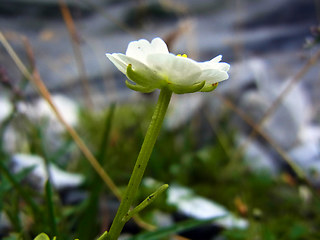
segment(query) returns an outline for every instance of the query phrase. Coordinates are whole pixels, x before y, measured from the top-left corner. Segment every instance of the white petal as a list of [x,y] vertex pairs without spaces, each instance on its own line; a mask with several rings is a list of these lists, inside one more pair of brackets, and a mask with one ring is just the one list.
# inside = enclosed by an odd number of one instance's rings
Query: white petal
[[106,54],[106,55],[109,59],[122,73],[126,74],[126,70],[128,65],[123,61],[120,59],[119,55],[123,55],[124,56],[123,54],[117,54],[113,53],[115,54]]
[[134,58],[121,54],[118,55],[118,56],[120,60],[128,66],[130,64],[132,65],[132,69],[142,75],[144,75],[145,78],[149,81],[144,83],[146,84],[140,83],[139,84],[143,86],[147,85],[148,86],[152,86],[155,88],[161,87],[160,86],[160,82],[164,79],[158,73],[148,66],[147,66],[143,63],[139,61]]
[[134,70],[137,71],[148,71],[148,66],[147,66],[142,62],[141,62],[135,58],[126,55],[120,54],[119,53],[118,57],[120,61],[122,61],[127,67],[130,63],[131,64]]
[[130,57],[134,58],[140,61],[141,62],[145,63],[146,59],[146,56],[150,53],[151,45],[147,40],[143,39],[139,40],[130,42],[126,51],[126,55]]
[[167,54],[169,53],[166,43],[160,38],[154,38],[151,43],[152,51],[152,53],[167,53]]
[[212,69],[211,70],[215,69],[223,71],[228,71],[230,69],[230,65],[224,62],[219,63],[215,63],[203,62],[204,63],[199,63],[201,69],[204,70],[208,70]]
[[208,62],[214,63],[217,63],[221,61],[222,59],[222,55],[219,55],[217,56]]
[[187,58],[181,57],[176,56],[172,54],[150,54],[147,58],[147,62],[148,66],[158,72],[168,80],[169,82],[182,85],[191,85],[199,82],[198,79],[201,73],[201,70],[199,66],[197,66],[196,62]]
[[130,42],[127,49],[126,54],[128,56],[138,60],[143,63],[146,63],[146,59],[147,55],[151,54],[160,53],[165,53],[169,54],[168,49],[165,43],[162,39],[158,38],[154,38],[151,43],[144,39],[143,39],[136,41]]
[[201,80],[199,81],[206,81],[206,85],[210,85],[215,83],[220,82],[229,78],[229,77],[226,71],[222,71],[217,69],[209,69],[207,70],[203,70],[199,79]]
[[230,65],[226,63],[222,62],[221,64],[220,62],[222,58],[222,55],[220,55],[216,57],[209,61],[203,62],[198,63],[200,67],[202,70],[211,69],[218,69],[224,71],[228,71],[230,67]]
[[209,61],[201,62],[198,63],[200,67],[200,68],[204,70],[204,69],[215,68],[216,65],[221,61],[222,57],[222,55],[220,55],[216,57]]
[[230,69],[230,65],[227,63],[223,62],[221,63],[217,63],[217,69],[224,71],[226,71],[226,72]]

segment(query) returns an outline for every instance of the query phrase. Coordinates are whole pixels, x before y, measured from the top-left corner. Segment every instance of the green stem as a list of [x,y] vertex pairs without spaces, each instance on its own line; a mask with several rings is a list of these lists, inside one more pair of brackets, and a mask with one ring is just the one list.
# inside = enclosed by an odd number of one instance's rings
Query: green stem
[[126,190],[123,197],[116,215],[111,226],[110,230],[107,235],[103,234],[98,240],[117,240],[126,222],[125,217],[129,211],[132,204],[135,196],[137,192],[149,159],[153,149],[155,143],[158,136],[170,101],[172,93],[169,89],[165,88],[161,90],[154,114],[153,115],[138,157]]

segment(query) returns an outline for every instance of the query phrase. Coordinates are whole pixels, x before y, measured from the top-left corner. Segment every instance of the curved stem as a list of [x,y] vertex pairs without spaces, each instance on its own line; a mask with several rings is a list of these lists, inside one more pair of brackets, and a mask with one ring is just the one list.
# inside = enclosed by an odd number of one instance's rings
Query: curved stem
[[126,222],[125,217],[129,211],[139,187],[141,181],[149,159],[153,149],[155,143],[160,131],[170,100],[173,92],[166,88],[162,88],[159,97],[154,114],[153,115],[138,157],[126,190],[123,197],[116,215],[111,226],[110,230],[107,234],[103,234],[98,240],[117,240]]

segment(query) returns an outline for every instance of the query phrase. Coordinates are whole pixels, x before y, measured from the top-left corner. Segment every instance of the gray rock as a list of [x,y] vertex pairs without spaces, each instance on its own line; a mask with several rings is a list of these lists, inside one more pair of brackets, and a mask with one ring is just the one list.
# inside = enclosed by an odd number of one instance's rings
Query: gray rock
[[[46,181],[48,180],[48,176],[45,165],[44,159],[39,156],[26,154],[14,154],[11,159],[13,168],[12,167],[13,172],[18,172],[26,168],[34,167],[29,177],[32,185],[35,185],[39,189],[43,189]],[[81,185],[84,181],[84,177],[80,174],[70,173],[62,170],[55,166],[54,164],[50,163],[48,169],[50,173],[51,181],[53,185],[57,190],[61,190],[67,188],[75,188]]]
[[[18,114],[22,120],[25,116],[33,124],[37,124],[42,127],[43,133],[43,137],[42,141],[45,142],[48,150],[55,150],[61,147],[61,135],[67,131],[58,119],[45,100],[43,98],[30,102],[19,102],[17,106]],[[24,150],[29,141],[23,133],[21,134],[21,127],[22,125],[12,123],[5,129],[4,136],[4,148],[7,152],[12,153],[19,152]],[[52,100],[65,121],[72,127],[75,127],[78,123],[78,118],[79,108],[78,104],[69,98],[60,94],[52,95]],[[26,130],[22,129],[22,133]]]
[[165,125],[168,129],[173,130],[178,128],[182,126],[188,122],[194,115],[198,114],[204,102],[204,97],[202,93],[193,93],[195,94],[175,95],[172,98],[171,103],[169,106],[168,112],[165,119]]
[[[263,145],[257,141],[252,141],[245,150],[244,155],[245,153],[245,160],[250,170],[257,173],[262,171],[266,171],[272,175],[275,176],[278,174],[280,169],[279,162],[275,162],[274,159],[270,153],[270,151]],[[247,140],[247,138],[243,136],[239,136],[238,142],[241,144],[242,142]]]
[[[285,149],[289,149],[293,146],[297,139],[299,127],[294,121],[295,115],[292,115],[290,111],[286,106],[281,104],[277,110],[272,114],[268,118],[265,122],[263,126],[263,131],[278,145]],[[260,121],[269,108],[272,100],[267,97],[261,92],[255,92],[251,91],[244,94],[239,105],[243,112],[245,112],[257,125]]]
[[[48,121],[48,132],[52,134],[58,134],[64,132],[65,130],[64,126],[60,122],[56,116],[56,115],[47,102],[47,101],[41,98],[31,104],[32,103],[23,102],[19,103],[18,107],[18,111],[23,114],[24,114],[30,119],[34,122],[38,122],[40,123],[44,121]],[[79,107],[77,103],[71,99],[61,94],[51,96],[53,103],[66,122],[68,124],[73,127],[77,125],[78,121],[78,117]]]
[[241,218],[236,217],[231,213],[224,207],[214,202],[202,197],[198,196],[189,189],[184,187],[171,185],[168,191],[168,199],[167,197],[168,204],[175,206],[179,212],[189,217],[197,219],[207,219],[215,217],[226,216],[222,218],[215,221],[216,224],[225,228],[235,228],[246,229],[248,226],[248,222]]
[[[274,112],[269,115],[265,123],[263,128],[266,133],[277,144],[284,149],[291,149],[298,140],[298,135],[301,127],[309,124],[312,119],[312,107],[307,93],[302,84],[296,84],[277,106]],[[287,87],[291,79],[287,79],[286,81],[280,82],[274,71],[271,75],[269,69],[273,67],[268,63],[258,59],[252,59],[247,70],[252,73],[248,75],[248,78],[254,77],[251,81],[252,89],[249,91],[237,92],[240,97],[240,107],[256,123],[258,123],[273,103]]]
[[318,186],[320,186],[320,126],[308,125],[303,127],[300,131],[299,136],[299,143],[293,148],[289,151],[289,155],[294,162],[304,171],[306,175],[310,180],[312,182]]
[[316,142],[312,142],[303,144],[293,149],[289,152],[289,154],[292,160],[304,171],[306,175],[312,182],[318,186],[320,186],[320,149],[320,141]]
[[7,118],[12,111],[13,109],[11,104],[7,98],[1,97],[0,98],[0,123]]
[[299,132],[299,143],[308,143],[319,142],[320,140],[320,126],[318,125],[311,124],[307,124],[301,128]]
[[21,149],[23,149],[23,145],[24,147],[27,140],[26,138],[21,136],[23,134],[19,134],[12,126],[8,126],[5,130],[4,132],[3,139],[3,146],[5,151],[9,153],[13,153]]
[[[256,124],[258,124],[281,92],[283,85],[276,82],[273,77],[268,71],[268,65],[259,59],[252,59],[240,65],[236,66],[233,73],[237,75],[244,76],[239,82],[230,87],[230,91],[234,99],[236,105]],[[270,114],[263,125],[263,130],[273,141],[284,149],[290,149],[296,143],[300,126],[309,120],[309,105],[303,90],[297,86],[295,91],[293,91],[278,105],[276,110]],[[245,124],[237,117],[234,121],[238,127],[246,132],[250,131],[247,124]],[[225,89],[222,89],[224,93],[229,94],[229,87],[225,85]],[[240,74],[236,72],[239,70]]]
[[[278,77],[283,77],[281,71],[281,63],[291,61],[292,66],[297,66],[298,62],[292,61],[290,55],[279,56],[279,61],[271,61],[254,58],[232,65],[230,73],[231,78],[224,84],[219,85],[218,90],[233,100],[235,106],[240,108],[255,124],[259,123],[271,105],[289,84],[291,79],[288,79],[288,72],[294,72],[294,69],[286,68],[285,76],[288,80],[280,82]],[[282,100],[274,112],[269,115],[263,126],[264,133],[277,145],[288,152],[296,148],[308,151],[306,147],[309,143],[318,141],[320,132],[317,126],[310,125],[315,116],[313,111],[314,107],[311,102],[304,85],[300,84],[296,84]],[[278,162],[273,161],[275,156],[273,149],[258,137],[258,141],[254,141],[246,150],[246,154],[254,158],[258,159],[257,162],[252,161],[252,169],[266,167],[272,174],[276,173],[279,167]],[[240,136],[251,131],[251,127],[236,115],[232,121],[240,132]],[[212,98],[207,99],[214,114],[218,115],[225,109],[217,104]],[[308,159],[308,153],[305,158],[299,155],[303,159]],[[299,154],[295,151],[294,155]],[[268,69],[274,69],[273,72]]]

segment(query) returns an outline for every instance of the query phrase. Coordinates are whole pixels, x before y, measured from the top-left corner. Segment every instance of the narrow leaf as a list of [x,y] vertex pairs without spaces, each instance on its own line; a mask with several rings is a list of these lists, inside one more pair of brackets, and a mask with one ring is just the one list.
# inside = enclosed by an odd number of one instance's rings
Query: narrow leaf
[[169,186],[168,184],[165,184],[163,185],[157,189],[154,193],[150,195],[142,202],[136,207],[132,210],[128,212],[128,214],[124,217],[123,221],[127,222],[131,218],[136,214],[145,208],[149,205],[156,199],[157,199],[160,194],[166,190]]
[[194,220],[194,219],[181,222],[178,223],[171,226],[157,229],[156,231],[139,234],[129,239],[130,240],[157,240],[171,235],[174,234],[188,230],[213,222],[215,220],[225,217],[224,215],[220,216],[203,220]]
[[52,186],[49,180],[48,180],[45,185],[45,189],[48,212],[48,217],[49,223],[51,230],[51,234],[53,235],[57,235],[57,228],[55,216],[54,212],[54,208],[53,195]]

